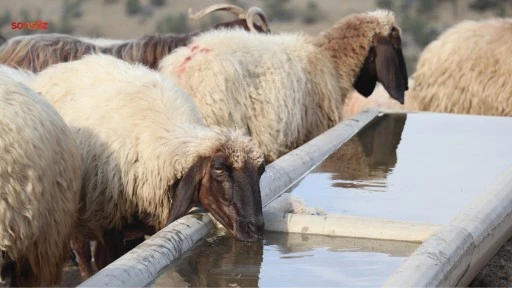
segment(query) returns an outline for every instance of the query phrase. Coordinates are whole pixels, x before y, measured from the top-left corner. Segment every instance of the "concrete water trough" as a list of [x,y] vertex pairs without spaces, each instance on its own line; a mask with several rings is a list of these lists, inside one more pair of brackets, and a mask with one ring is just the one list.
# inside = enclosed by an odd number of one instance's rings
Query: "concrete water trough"
[[362,286],[373,287],[380,284],[418,247],[417,243],[323,236],[319,235],[303,235],[295,233],[281,233],[267,232],[262,243],[246,243],[234,240],[230,235],[211,235],[188,251],[175,263],[162,271],[149,287],[161,287],[165,286],[180,287],[190,286],[195,287],[277,287]]
[[109,286],[319,286],[438,286],[467,285],[512,233],[512,168],[512,154],[506,152],[512,145],[512,137],[502,132],[512,129],[512,118],[456,115],[428,113],[385,113],[371,108],[338,125],[269,165],[260,182],[263,202],[267,204],[286,193],[302,198],[308,206],[317,207],[325,211],[327,215],[303,215],[265,211],[266,233],[264,242],[255,244],[239,243],[227,235],[212,234],[215,226],[208,213],[195,212],[173,223],[80,285],[84,287]]

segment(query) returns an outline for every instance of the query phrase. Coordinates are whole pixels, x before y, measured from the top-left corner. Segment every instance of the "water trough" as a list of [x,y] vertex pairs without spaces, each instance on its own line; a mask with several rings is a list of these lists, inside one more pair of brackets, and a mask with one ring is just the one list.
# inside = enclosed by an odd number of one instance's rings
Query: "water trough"
[[[437,218],[421,218],[424,213],[415,214],[415,210],[391,211],[391,214],[371,202],[371,198],[363,201],[368,207],[376,207],[376,215],[366,215],[355,208],[350,211],[331,211],[327,216],[285,214],[265,211],[266,231],[301,233],[302,237],[332,236],[327,238],[354,237],[420,243],[426,241],[410,255],[406,255],[405,263],[393,273],[385,284],[390,286],[466,285],[492,256],[511,234],[512,178],[505,175],[493,188],[487,188],[490,177],[496,174],[496,171],[490,171],[478,185],[472,185],[473,191],[468,194],[459,194],[459,203]],[[204,242],[215,226],[207,213],[196,212],[173,223],[80,285],[81,287],[96,287],[96,286],[147,286],[160,276],[160,271],[174,268],[166,267],[186,253],[193,253],[203,244],[195,245],[199,240]],[[307,191],[308,180],[323,173],[326,175],[325,163],[336,156],[338,149],[363,128],[381,122],[387,115],[377,110],[369,109],[351,119],[343,122],[268,166],[260,182],[263,203],[268,203],[285,193],[298,193],[305,198],[308,205],[318,205],[299,191]],[[383,194],[356,191],[360,197],[400,197],[414,201],[391,184],[394,169],[399,171],[402,163],[382,174],[392,193]],[[433,113],[413,113],[414,118],[430,117]],[[412,205],[435,203],[427,197]],[[502,160],[495,170],[501,172],[508,159]],[[332,188],[318,190],[318,193],[332,193]],[[502,119],[484,119],[498,125]],[[367,150],[373,149],[374,145],[362,145]],[[431,259],[427,255],[434,253],[439,258]],[[401,143],[402,154],[408,143]],[[453,122],[468,120],[458,117]],[[422,268],[429,273],[418,273]],[[348,204],[354,197],[345,199]],[[460,195],[465,196],[464,201],[460,201]],[[186,251],[194,245],[193,252]],[[384,158],[377,159],[381,165]],[[320,199],[331,199],[325,195]]]

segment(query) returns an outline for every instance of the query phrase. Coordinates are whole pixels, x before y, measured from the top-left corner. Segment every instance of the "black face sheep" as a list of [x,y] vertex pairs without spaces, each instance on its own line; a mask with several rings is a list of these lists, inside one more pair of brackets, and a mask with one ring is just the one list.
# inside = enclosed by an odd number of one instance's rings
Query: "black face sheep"
[[75,226],[78,214],[79,195],[81,183],[81,164],[78,146],[68,126],[54,108],[42,97],[21,83],[17,77],[10,77],[12,67],[0,67],[0,251],[1,278],[8,286],[25,286],[56,285],[60,280],[63,267],[69,255],[69,242]]
[[[80,60],[54,65],[39,73],[33,85],[34,89],[42,94],[53,104],[70,126],[80,147],[83,163],[83,180],[80,216],[85,238],[98,238],[107,248],[110,237],[109,231],[121,229],[124,225],[139,221],[158,230],[182,216],[196,203],[200,203],[239,240],[256,241],[261,239],[264,228],[259,180],[264,170],[263,153],[251,139],[240,131],[219,127],[206,127],[192,99],[173,82],[157,72],[138,64],[133,65],[109,55],[88,55]],[[106,265],[113,259],[108,257]]]
[[[229,11],[242,18],[214,25],[204,30],[195,31],[187,34],[177,34],[151,35],[131,40],[117,40],[97,38],[88,38],[59,34],[39,34],[24,36],[18,36],[10,39],[0,46],[0,63],[29,70],[34,72],[38,72],[53,64],[71,61],[79,59],[85,55],[95,52],[99,52],[112,55],[131,63],[141,63],[155,69],[162,58],[178,47],[187,45],[193,37],[212,29],[224,29],[238,27],[252,31],[264,33],[269,33],[268,21],[263,11],[255,6],[246,13],[242,8],[228,4],[215,4],[191,17],[198,19],[209,13],[219,10]],[[262,22],[261,26],[254,23],[254,16],[259,16]]]
[[267,161],[272,161],[323,132],[341,121],[344,99],[353,87],[364,96],[370,96],[377,81],[381,82],[388,93],[402,104],[404,100],[404,91],[408,89],[405,63],[401,49],[400,29],[395,22],[393,12],[379,10],[373,12],[350,15],[342,19],[331,28],[317,37],[311,37],[299,33],[265,34],[250,33],[240,30],[222,30],[206,32],[193,39],[189,46],[178,48],[159,63],[159,72],[173,79],[192,96],[208,124],[243,128],[256,139],[265,152]]
[[413,76],[415,82],[408,97],[415,102],[419,110],[435,112],[485,115],[498,116],[512,116],[512,82],[509,78],[512,74],[512,65],[510,60],[512,56],[512,18],[498,18],[479,21],[468,20],[460,23],[447,30],[425,48],[419,59],[416,71]]

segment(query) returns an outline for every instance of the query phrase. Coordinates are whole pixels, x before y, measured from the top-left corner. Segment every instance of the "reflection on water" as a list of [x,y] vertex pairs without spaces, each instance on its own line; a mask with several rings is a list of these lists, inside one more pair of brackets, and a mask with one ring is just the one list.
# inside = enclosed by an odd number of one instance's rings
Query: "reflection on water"
[[302,180],[293,193],[305,200],[307,205],[320,208],[329,213],[346,214],[440,224],[448,223],[473,197],[484,189],[491,181],[512,164],[512,132],[512,117],[495,117],[430,113],[386,114],[379,120],[361,131]]
[[[363,188],[373,192],[385,192],[386,188],[386,176],[394,167],[397,161],[397,157],[396,150],[401,139],[401,135],[407,118],[407,114],[393,114],[391,115],[383,115],[380,120],[370,123],[368,127],[359,133],[327,158],[313,173],[330,173],[332,180],[332,186],[343,188]],[[356,163],[356,165],[347,165],[347,163]]]
[[164,270],[151,286],[176,286],[239,287],[326,286],[378,286],[417,248],[417,244],[402,242],[309,235],[277,233],[266,232],[264,243],[246,243],[236,240],[230,235],[211,235],[191,249],[173,265]]

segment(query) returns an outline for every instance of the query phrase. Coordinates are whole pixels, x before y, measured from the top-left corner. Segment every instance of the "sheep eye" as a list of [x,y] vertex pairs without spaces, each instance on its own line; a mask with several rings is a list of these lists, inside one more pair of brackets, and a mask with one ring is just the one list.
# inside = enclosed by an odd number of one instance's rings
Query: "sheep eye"
[[211,172],[214,177],[219,180],[222,180],[225,175],[226,169],[226,167],[220,164],[219,164],[212,166],[212,172]]
[[226,162],[225,163],[222,159],[218,159],[214,158],[212,161],[211,167],[211,171],[210,172],[213,177],[218,180],[221,181],[225,180],[226,175],[229,170],[229,167]]
[[223,173],[224,171],[224,170],[221,166],[217,166],[215,167],[214,168],[214,172],[218,173],[219,174]]

